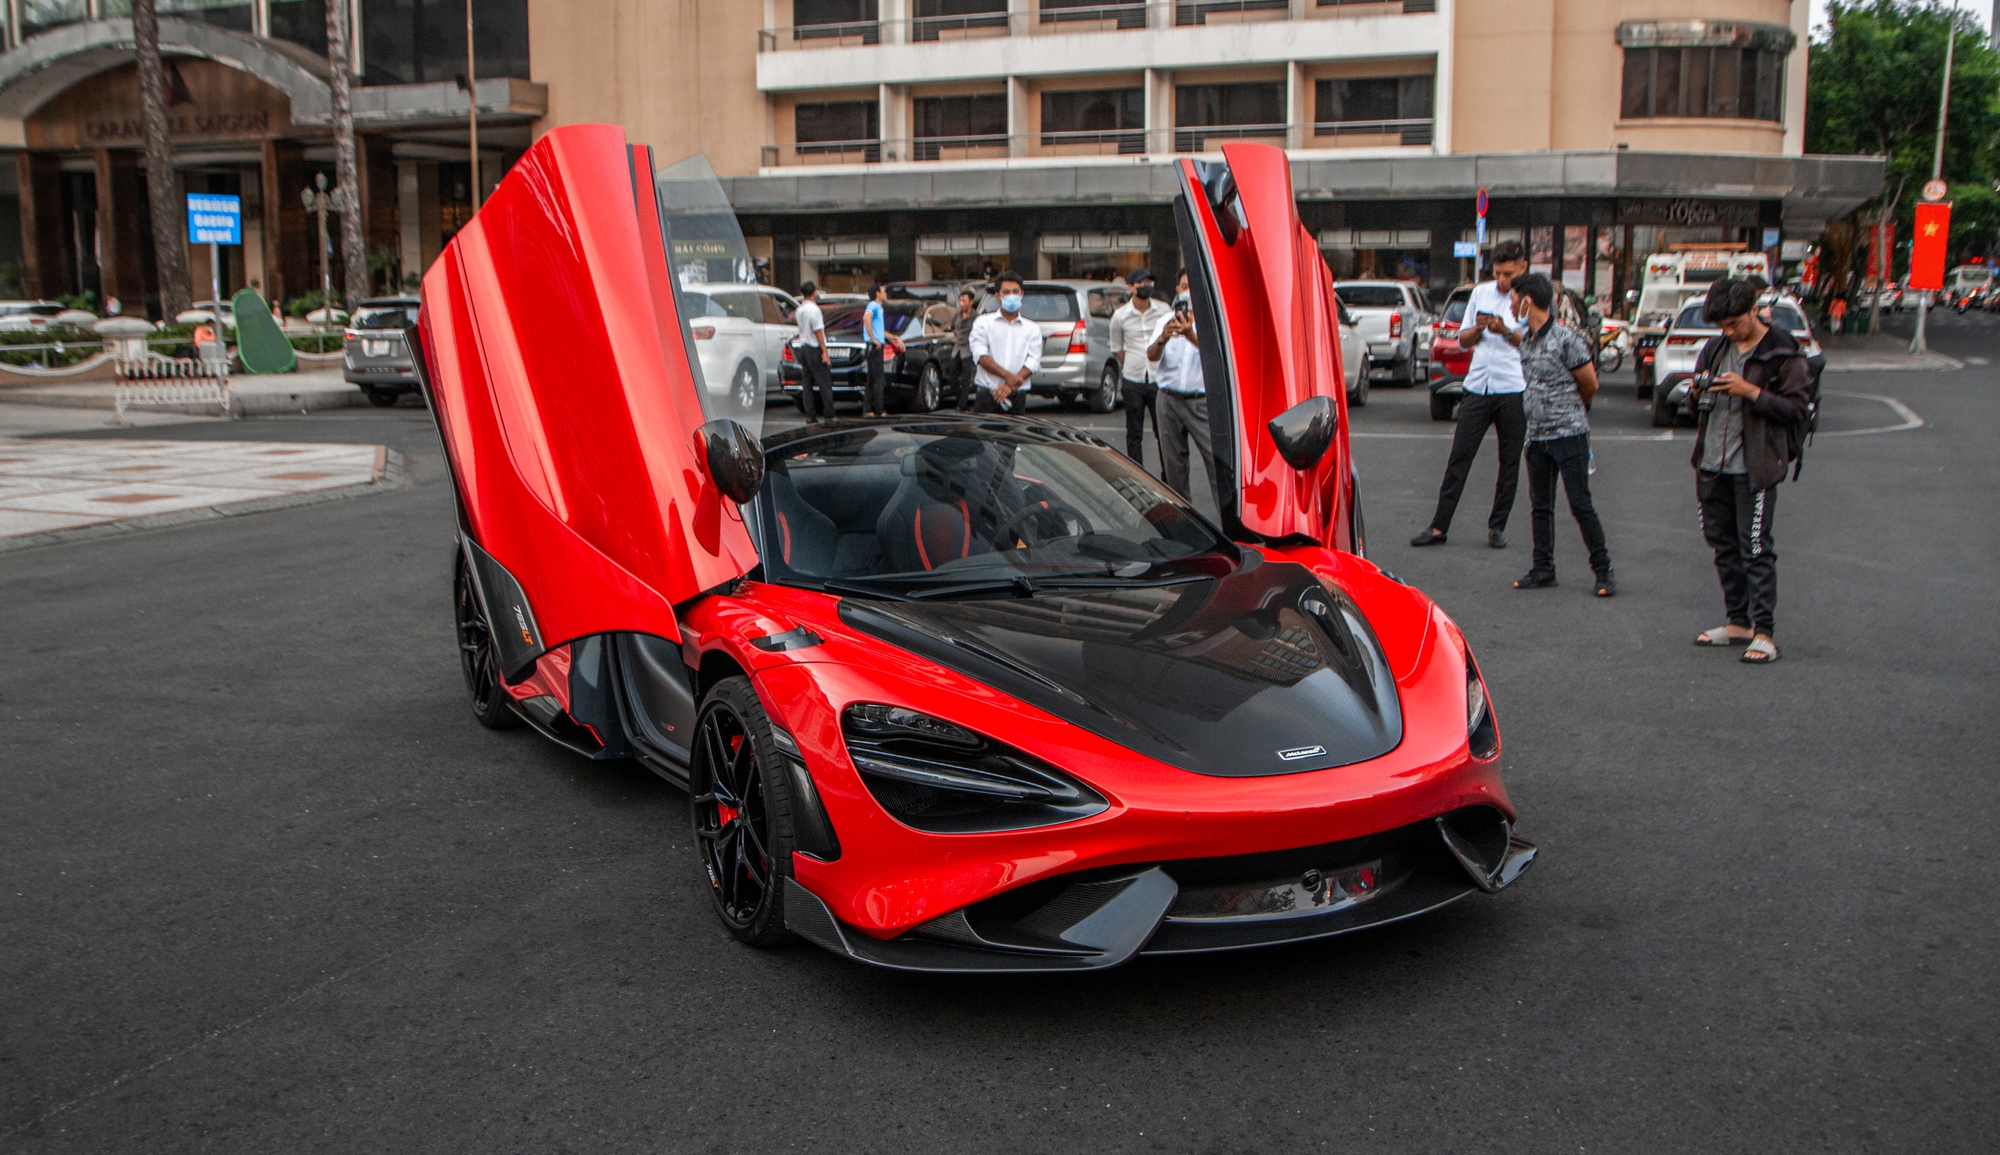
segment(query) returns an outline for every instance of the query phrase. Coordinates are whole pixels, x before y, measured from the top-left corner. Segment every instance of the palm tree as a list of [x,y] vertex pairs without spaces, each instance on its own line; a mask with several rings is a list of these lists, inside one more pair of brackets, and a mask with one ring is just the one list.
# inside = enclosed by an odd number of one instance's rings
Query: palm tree
[[330,0],[325,4],[328,59],[332,74],[331,79],[336,161],[336,183],[340,194],[339,207],[345,303],[349,311],[370,294],[369,273],[364,240],[352,113],[351,109],[346,0]]
[[181,206],[178,202],[179,184],[171,163],[166,108],[166,83],[160,48],[156,0],[132,0],[132,15],[138,59],[138,79],[141,93],[144,157],[161,310],[168,320],[192,306]]

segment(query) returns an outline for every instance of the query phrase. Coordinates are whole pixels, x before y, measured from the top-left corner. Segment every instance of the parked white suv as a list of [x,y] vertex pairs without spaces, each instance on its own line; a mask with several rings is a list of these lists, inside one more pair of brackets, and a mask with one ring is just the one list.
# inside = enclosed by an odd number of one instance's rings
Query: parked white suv
[[1434,318],[1418,286],[1405,282],[1378,280],[1339,281],[1335,286],[1336,295],[1355,317],[1355,325],[1367,347],[1367,374],[1371,381],[1384,380],[1409,387],[1429,379],[1430,345]]
[[684,286],[681,295],[683,315],[695,340],[706,388],[711,395],[727,394],[735,413],[754,413],[760,410],[769,394],[782,391],[781,368],[786,346],[798,335],[792,319],[799,304],[790,295],[769,286],[731,283],[694,283]]

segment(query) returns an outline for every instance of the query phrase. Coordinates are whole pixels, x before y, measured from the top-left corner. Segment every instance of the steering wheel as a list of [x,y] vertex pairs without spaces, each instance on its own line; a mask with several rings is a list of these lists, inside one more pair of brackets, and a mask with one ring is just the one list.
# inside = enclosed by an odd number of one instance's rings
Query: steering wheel
[[993,539],[997,545],[1017,539],[1026,540],[1032,547],[1047,539],[1041,535],[1028,533],[1027,524],[1037,518],[1052,517],[1065,522],[1072,520],[1079,525],[1078,535],[1094,532],[1094,528],[1083,514],[1067,504],[1052,500],[1044,504],[1039,502],[1030,504],[1014,513],[995,529]]

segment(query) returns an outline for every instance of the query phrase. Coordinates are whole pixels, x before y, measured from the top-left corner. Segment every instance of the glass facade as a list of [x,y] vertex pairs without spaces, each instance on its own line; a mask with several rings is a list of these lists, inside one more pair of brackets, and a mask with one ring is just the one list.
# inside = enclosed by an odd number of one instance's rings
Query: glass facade
[[[452,80],[466,73],[466,21],[463,0],[362,0],[363,78],[366,84],[432,83]],[[527,0],[473,0],[475,69],[480,78],[529,76]],[[280,3],[275,0],[272,5],[274,35]],[[316,7],[321,0],[284,0],[288,3],[309,3]]]
[[1622,119],[1689,118],[1745,119],[1781,122],[1784,54],[1770,49],[1723,47],[1627,47],[1624,54],[1621,112]]

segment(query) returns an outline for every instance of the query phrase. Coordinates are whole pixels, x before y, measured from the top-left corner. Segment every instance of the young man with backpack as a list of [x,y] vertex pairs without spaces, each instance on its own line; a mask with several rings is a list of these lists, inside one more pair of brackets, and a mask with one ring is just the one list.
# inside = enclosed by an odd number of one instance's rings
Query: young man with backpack
[[1697,396],[1697,432],[1692,456],[1703,534],[1713,550],[1728,622],[1697,636],[1696,645],[1722,647],[1747,644],[1742,662],[1767,665],[1780,657],[1774,642],[1776,560],[1773,536],[1776,487],[1801,453],[1814,411],[1810,368],[1796,340],[1784,328],[1766,325],[1759,315],[1756,290],[1744,280],[1722,279],[1710,286],[1702,317],[1722,330],[1697,355],[1696,383],[1709,382]]

